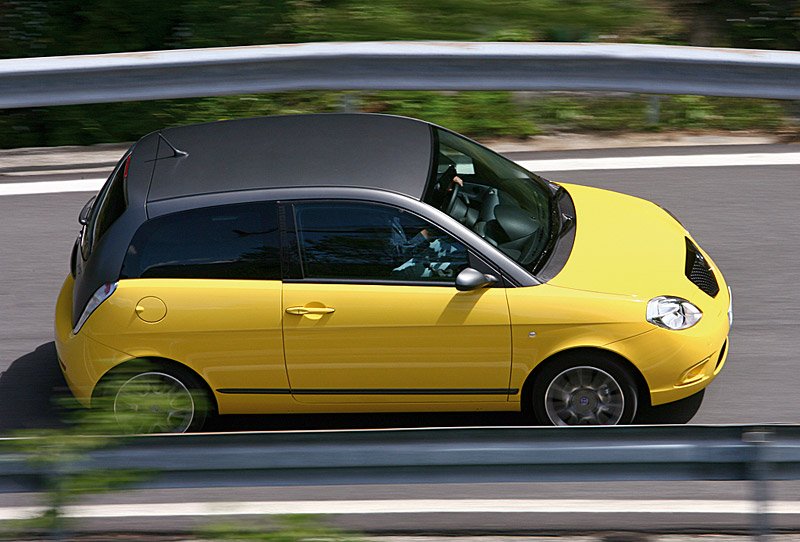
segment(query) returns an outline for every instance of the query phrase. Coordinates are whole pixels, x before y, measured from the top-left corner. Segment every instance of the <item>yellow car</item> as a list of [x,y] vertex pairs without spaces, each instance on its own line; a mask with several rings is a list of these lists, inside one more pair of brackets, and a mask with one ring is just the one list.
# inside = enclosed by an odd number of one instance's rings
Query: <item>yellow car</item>
[[130,148],[99,193],[80,213],[82,228],[56,308],[55,333],[59,361],[72,392],[84,406],[104,405],[142,431],[199,430],[210,414],[433,411],[523,411],[547,425],[625,424],[654,406],[674,402],[702,392],[725,365],[731,316],[731,293],[716,265],[674,218],[652,202],[604,190],[549,182],[474,142],[445,129],[413,119],[366,113],[264,117],[167,129],[147,135]]

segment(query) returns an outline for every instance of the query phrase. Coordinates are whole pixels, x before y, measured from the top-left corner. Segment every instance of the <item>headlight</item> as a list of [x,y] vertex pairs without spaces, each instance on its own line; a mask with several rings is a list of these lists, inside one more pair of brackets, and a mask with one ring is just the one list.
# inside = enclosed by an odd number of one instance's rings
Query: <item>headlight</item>
[[729,298],[728,317],[729,323],[729,327],[731,327],[733,322],[733,312],[732,295],[732,291],[730,287],[728,287]]
[[699,308],[688,301],[678,297],[664,296],[660,296],[652,299],[648,302],[646,315],[647,321],[653,324],[667,329],[676,330],[682,330],[693,326],[701,319],[702,313]]

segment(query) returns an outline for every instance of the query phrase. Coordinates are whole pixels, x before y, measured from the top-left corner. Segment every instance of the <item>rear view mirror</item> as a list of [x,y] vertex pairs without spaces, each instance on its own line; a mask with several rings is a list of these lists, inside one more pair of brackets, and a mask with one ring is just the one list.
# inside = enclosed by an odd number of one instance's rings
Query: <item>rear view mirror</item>
[[93,207],[94,203],[96,199],[96,196],[93,196],[84,206],[80,212],[78,220],[81,225],[85,225],[88,223]]
[[483,273],[473,268],[467,267],[456,276],[455,285],[458,291],[469,291],[485,287],[486,287],[499,281],[495,276]]

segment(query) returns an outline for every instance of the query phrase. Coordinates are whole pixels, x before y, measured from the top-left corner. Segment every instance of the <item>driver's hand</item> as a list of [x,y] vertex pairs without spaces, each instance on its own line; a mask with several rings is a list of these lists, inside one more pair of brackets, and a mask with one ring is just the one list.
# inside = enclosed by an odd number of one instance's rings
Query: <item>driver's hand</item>
[[464,181],[457,175],[456,174],[451,181],[448,191],[452,191],[453,187],[454,184],[458,184],[461,187],[465,186],[464,185]]

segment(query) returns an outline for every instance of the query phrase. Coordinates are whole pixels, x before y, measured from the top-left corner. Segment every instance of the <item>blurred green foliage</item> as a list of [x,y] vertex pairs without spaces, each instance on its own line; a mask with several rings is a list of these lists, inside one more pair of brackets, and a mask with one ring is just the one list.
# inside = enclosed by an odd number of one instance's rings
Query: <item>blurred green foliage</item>
[[17,456],[25,461],[38,475],[42,500],[42,513],[29,519],[0,522],[0,540],[15,540],[32,534],[46,534],[57,539],[63,539],[71,523],[64,516],[64,508],[85,495],[107,492],[130,485],[147,477],[151,473],[141,470],[122,469],[111,471],[95,467],[89,459],[89,454],[94,451],[109,448],[121,442],[111,437],[124,431],[122,424],[128,422],[128,418],[120,419],[107,407],[89,410],[81,408],[71,399],[65,399],[58,403],[68,419],[66,425],[59,429],[19,431],[1,443],[0,454]]
[[587,95],[581,96],[552,95],[532,100],[527,107],[527,112],[543,131],[632,131],[685,130],[772,130],[786,126],[785,105],[779,101],[696,96],[659,96],[659,121],[656,125],[649,122],[647,113],[650,106],[650,97],[639,95],[617,96]]
[[[168,2],[133,0],[0,0],[0,58],[317,41],[361,40],[615,41],[785,48],[800,48],[800,0],[529,0],[248,0],[172,0]],[[663,98],[659,125],[647,123],[646,97],[540,95],[533,99],[505,92],[432,93],[428,92],[386,92],[355,95],[360,109],[413,116],[436,122],[475,137],[522,137],[550,130],[638,130],[704,128],[737,129],[748,128],[771,129],[782,124],[786,113],[778,102],[690,97]],[[339,92],[297,92],[289,93],[0,111],[0,148],[131,141],[152,130],[166,126],[255,115],[342,110],[347,94]]]
[[599,35],[625,31],[636,26],[654,12],[648,2],[637,0],[539,0],[533,1],[493,0],[440,0],[433,2],[426,0],[336,0],[295,2],[295,7],[308,8],[308,15],[297,21],[299,41],[314,40],[489,40],[534,41],[594,41]]
[[796,0],[669,0],[664,2],[681,22],[681,28],[676,36],[681,42],[699,46],[709,46],[795,50],[800,49],[800,1]]
[[788,49],[800,49],[800,0],[569,0],[391,0],[173,0],[166,2],[135,0],[0,0],[0,58],[96,53],[315,41],[404,40],[595,41],[601,40]]
[[320,41],[363,40],[511,40],[592,41],[605,34],[623,33],[644,36],[643,28],[653,28],[645,23],[657,17],[665,28],[670,26],[670,17],[649,0],[461,0],[278,0],[173,0],[159,3],[148,0],[55,0],[48,1],[0,0],[0,58],[184,48]]
[[787,104],[778,101],[694,96],[660,96],[660,122],[652,125],[648,120],[649,96],[551,93],[470,92],[448,93],[399,91],[352,94],[316,91],[219,97],[195,99],[56,107],[21,111],[10,111],[0,115],[0,148],[71,145],[87,145],[104,142],[134,141],[145,134],[164,127],[200,122],[266,115],[342,111],[348,97],[360,110],[415,117],[435,123],[476,138],[521,138],[551,132],[691,130],[772,130],[788,127]]
[[239,522],[235,524],[222,524],[209,527],[201,531],[199,535],[201,540],[221,540],[283,542],[366,542],[359,536],[326,526],[318,519],[313,516],[305,515],[288,515],[276,517],[274,525],[251,524]]

